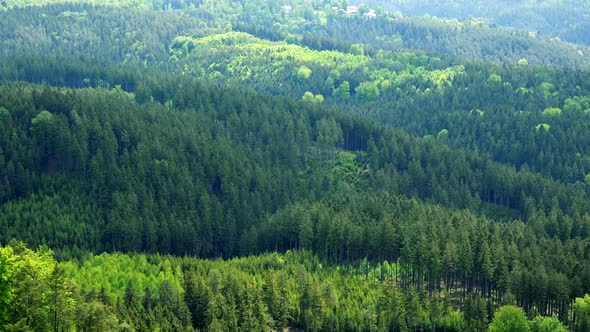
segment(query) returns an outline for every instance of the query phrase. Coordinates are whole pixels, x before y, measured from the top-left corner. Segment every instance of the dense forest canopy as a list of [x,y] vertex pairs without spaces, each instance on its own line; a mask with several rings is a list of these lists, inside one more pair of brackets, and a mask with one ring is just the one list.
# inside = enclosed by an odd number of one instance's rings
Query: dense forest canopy
[[0,331],[483,331],[589,331],[590,321],[590,95],[589,49],[583,34],[587,6],[582,3],[574,14],[562,2],[502,2],[502,8],[520,10],[511,18],[476,1],[350,3],[346,1],[244,1],[170,0],[86,1],[7,0],[0,2]]
[[587,32],[590,27],[590,5],[587,1],[579,0],[518,1],[504,0],[433,0],[425,1],[393,0],[375,1],[368,0],[367,3],[382,7],[393,11],[398,10],[409,15],[423,15],[428,14],[440,17],[463,19],[470,17],[480,17],[485,18],[496,24],[537,32],[558,37],[571,42],[590,45],[590,38]]
[[67,55],[87,55],[119,61],[162,62],[168,60],[164,52],[176,36],[201,36],[217,31],[243,30],[266,38],[296,41],[312,48],[343,48],[347,45],[359,43],[375,49],[399,51],[405,49],[452,55],[457,57],[515,63],[522,59],[531,64],[562,65],[578,68],[590,67],[590,47],[560,41],[547,34],[538,34],[532,31],[492,27],[478,19],[455,20],[397,15],[393,12],[380,12],[373,18],[364,17],[361,13],[350,15],[343,12],[343,3],[335,11],[329,1],[293,1],[287,14],[282,1],[202,1],[175,1],[152,4],[136,1],[109,2],[97,4],[89,1],[67,1],[55,3],[33,2],[44,6],[11,7],[0,13],[3,22],[2,54],[47,53]]
[[[491,305],[481,295],[471,294],[465,299],[463,312],[456,310],[452,299],[412,285],[404,285],[399,265],[385,261],[362,261],[357,265],[324,266],[315,256],[306,251],[288,251],[284,254],[273,253],[225,261],[175,257],[119,254],[86,255],[75,262],[56,262],[48,248],[32,251],[19,243],[0,248],[0,261],[10,277],[0,283],[0,295],[5,296],[6,284],[11,286],[16,297],[8,306],[0,305],[0,312],[10,312],[12,318],[1,323],[9,330],[80,330],[103,331],[155,330],[190,331],[197,329],[209,331],[265,331],[274,329],[359,331],[382,330],[408,331],[413,330],[479,331],[489,326],[489,330],[515,331],[515,325],[526,331],[567,331],[566,326],[556,318],[540,316],[527,317],[523,310],[513,305],[514,296],[508,297],[492,319],[487,319]],[[590,321],[590,296],[576,298],[573,306],[576,317],[575,331],[585,331]],[[11,321],[22,318],[16,324]]]

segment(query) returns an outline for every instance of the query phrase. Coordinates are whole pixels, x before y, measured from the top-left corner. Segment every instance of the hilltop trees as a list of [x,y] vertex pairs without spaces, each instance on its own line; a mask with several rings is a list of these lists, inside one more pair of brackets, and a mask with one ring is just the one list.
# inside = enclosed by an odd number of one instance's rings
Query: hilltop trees
[[489,332],[529,332],[530,330],[525,314],[523,310],[517,307],[513,306],[503,306],[496,312],[494,318],[489,327]]
[[[561,43],[533,34],[487,27],[481,22],[408,17],[380,12],[375,20],[343,15],[323,1],[291,3],[289,8],[276,1],[136,1],[96,6],[73,3],[1,10],[0,85],[0,241],[5,247],[0,248],[0,330],[62,330],[261,331],[286,329],[364,331],[386,330],[501,331],[588,330],[590,198],[587,176],[590,172],[589,109],[590,77],[586,71],[537,64],[567,64],[580,68],[588,65],[575,47],[559,49]],[[507,62],[494,63],[421,53],[419,49]],[[512,63],[525,57],[531,66]]]
[[[389,264],[370,266],[364,260],[362,269],[349,265],[325,266],[313,255],[305,251],[289,251],[283,255],[275,253],[229,260],[204,260],[157,255],[133,255],[115,254],[87,255],[77,260],[57,263],[47,249],[31,250],[18,243],[1,248],[4,256],[14,263],[13,272],[23,278],[12,280],[11,298],[3,303],[11,309],[11,315],[5,318],[4,326],[8,331],[17,329],[106,331],[139,329],[171,331],[220,330],[264,331],[268,329],[299,328],[307,330],[408,331],[415,329],[458,331],[566,331],[563,324],[554,318],[538,316],[528,321],[522,309],[511,305],[499,307],[489,327],[481,320],[473,320],[467,309],[464,314],[454,310],[447,297],[452,293],[432,294],[415,287],[403,288],[395,276],[387,274],[380,279],[380,270]],[[578,307],[576,307],[575,331],[586,331]],[[486,317],[485,305],[479,310]],[[41,275],[36,275],[33,266],[37,267]],[[3,272],[0,277],[4,278],[10,275]],[[36,282],[33,288],[32,277]]]
[[12,248],[0,248],[0,326],[3,326],[7,324],[9,320],[10,304],[12,300],[12,294],[14,282],[14,261]]

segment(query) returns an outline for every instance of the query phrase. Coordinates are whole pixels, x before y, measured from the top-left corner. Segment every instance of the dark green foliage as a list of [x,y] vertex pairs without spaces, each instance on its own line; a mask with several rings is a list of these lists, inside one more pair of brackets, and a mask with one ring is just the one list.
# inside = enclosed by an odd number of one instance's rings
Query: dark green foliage
[[[34,244],[49,243],[65,258],[85,251],[118,250],[200,255],[204,257],[254,253],[269,250],[310,249],[331,264],[367,259],[400,262],[399,275],[402,286],[431,291],[444,289],[464,295],[476,289],[494,303],[515,294],[517,303],[528,309],[538,307],[542,314],[558,314],[567,320],[568,299],[588,292],[587,270],[558,265],[570,251],[575,262],[586,262],[582,253],[571,248],[583,247],[588,234],[587,199],[585,190],[505,167],[466,151],[458,152],[431,140],[419,140],[385,126],[279,98],[258,98],[256,107],[249,104],[251,94],[208,86],[196,81],[186,79],[170,101],[137,105],[131,95],[117,89],[62,89],[22,84],[2,86],[2,105],[11,111],[11,130],[22,138],[19,145],[8,145],[5,161],[28,166],[19,171],[29,175],[29,186],[9,185],[26,191],[10,194],[0,216],[5,242],[14,236]],[[283,327],[291,319],[299,319],[305,328],[319,329],[318,312],[323,310],[323,304],[313,299],[319,290],[312,280],[302,280],[308,299],[300,303],[306,309],[294,315],[282,309],[265,310],[248,306],[248,312],[230,311],[224,316],[214,308],[235,298],[220,298],[203,290],[200,281],[188,279],[186,306],[177,306],[176,318],[169,324],[197,327],[226,322],[232,330],[239,314],[247,314],[244,325],[256,330],[253,319]],[[409,201],[382,193],[394,192],[501,217],[507,207],[520,214],[532,209],[525,228],[522,223],[495,224],[472,214],[428,206],[416,200]],[[70,138],[53,144],[81,159],[81,164],[48,163],[51,152],[40,143],[64,134]],[[410,293],[408,308],[421,319],[405,326],[418,328],[433,323],[427,306]],[[135,304],[134,287],[130,282],[120,315],[138,318],[149,305]],[[480,331],[486,320],[479,298],[465,313],[466,325]],[[403,324],[375,314],[374,325]],[[49,130],[57,117],[65,121],[58,133],[40,130]],[[530,240],[514,243],[515,233]],[[170,304],[179,300],[164,291]],[[156,321],[165,312],[152,312]],[[555,253],[554,258],[532,253]],[[511,184],[493,179],[515,179]],[[10,184],[19,177],[6,177]],[[442,192],[455,193],[443,199]],[[19,152],[25,147],[31,147],[28,153]],[[259,135],[243,135],[256,130]],[[139,324],[130,317],[129,324]]]
[[[292,103],[279,100],[268,100],[268,105],[255,109],[240,95],[234,99],[221,96],[232,92],[219,90],[213,94],[199,85],[192,85],[190,96],[200,99],[190,103],[182,95],[190,90],[179,91],[173,103],[183,109],[190,107],[191,111],[170,113],[161,105],[151,104],[142,108],[133,102],[132,96],[116,90],[59,90],[46,87],[4,87],[1,104],[8,105],[18,102],[21,106],[8,106],[15,111],[14,124],[0,135],[7,138],[15,129],[22,140],[5,145],[3,156],[9,166],[4,176],[10,187],[20,189],[4,199],[12,202],[2,207],[3,240],[17,236],[18,227],[27,227],[32,244],[46,243],[56,248],[84,248],[90,250],[134,250],[200,254],[205,256],[233,254],[237,248],[238,231],[260,219],[264,211],[273,211],[294,196],[306,194],[293,181],[302,156],[308,151],[305,142],[311,142],[311,120],[307,113],[296,111]],[[290,138],[284,136],[284,127],[297,122],[305,124],[300,133],[292,131]],[[44,214],[28,216],[20,211],[31,208]],[[60,129],[51,128],[58,119],[63,123]],[[29,185],[19,185],[20,178],[26,178]],[[56,230],[50,234],[41,234],[42,230]],[[54,185],[71,191],[56,191]],[[76,159],[74,164],[63,163],[69,159]],[[32,218],[30,222],[19,222],[24,218]],[[63,157],[55,157],[54,153],[67,154]],[[269,139],[279,143],[269,146]],[[67,99],[61,98],[63,92],[69,95]],[[297,134],[302,142],[296,146]],[[291,192],[283,190],[284,186],[292,188]],[[213,105],[224,111],[214,111]],[[74,226],[76,231],[65,230]],[[247,134],[258,131],[259,135]]]
[[466,323],[466,331],[480,332],[485,331],[487,324],[487,310],[486,301],[476,294],[473,295],[465,301],[463,311]]
[[502,28],[469,18],[462,21],[440,19],[429,17],[382,17],[372,20],[367,20],[361,17],[349,17],[336,15],[329,17],[330,23],[325,27],[319,28],[319,37],[329,36],[350,43],[366,43],[369,54],[376,53],[381,49],[386,50],[396,50],[407,49],[424,51],[429,53],[444,54],[470,59],[479,59],[488,61],[517,63],[519,60],[526,59],[526,63],[537,65],[563,65],[576,68],[588,68],[589,63],[583,54],[589,50],[588,46],[575,45],[559,42],[547,35],[531,36],[528,30],[519,30],[511,28]]
[[590,6],[585,1],[563,1],[557,0],[538,2],[510,1],[501,0],[491,1],[478,0],[472,1],[455,0],[451,1],[444,0],[425,2],[418,2],[406,0],[376,1],[369,1],[367,3],[394,10],[401,10],[404,14],[413,15],[421,15],[428,14],[441,17],[464,19],[470,17],[486,19],[475,19],[479,24],[502,25],[525,29],[531,31],[537,31],[543,34],[556,36],[568,41],[590,45],[590,37],[584,32],[588,30],[588,19],[590,15]]
[[[566,186],[527,172],[518,172],[467,152],[459,153],[429,140],[417,140],[402,132],[359,119],[278,98],[258,99],[255,106],[247,93],[209,87],[198,81],[185,80],[180,88],[161,76],[164,80],[151,82],[150,90],[172,99],[140,106],[133,101],[133,96],[120,90],[74,90],[22,85],[4,85],[0,103],[12,111],[10,126],[0,133],[0,138],[9,142],[3,152],[6,165],[3,182],[16,191],[7,194],[0,219],[4,241],[16,236],[33,244],[46,243],[57,249],[116,250],[198,254],[202,256],[229,256],[238,252],[239,244],[249,243],[242,233],[250,226],[261,222],[265,213],[272,212],[294,200],[317,199],[344,184],[360,189],[369,185],[375,192],[389,191],[436,201],[453,207],[470,208],[498,216],[507,213],[524,215],[527,210],[555,211],[551,218],[573,218],[571,230],[544,229],[552,236],[557,234],[564,240],[585,232],[585,219],[573,213],[583,214],[590,209],[585,189],[578,186]],[[356,168],[368,167],[368,176],[359,180],[335,168],[336,146],[357,153]],[[291,235],[283,232],[275,234],[257,227],[272,242]],[[285,241],[302,240],[301,246],[308,247],[308,234]],[[326,152],[316,157],[310,153],[315,145]],[[21,138],[18,144],[8,139],[14,130]],[[23,209],[47,212],[28,216],[22,213]],[[84,225],[73,231],[67,229],[77,223]],[[307,169],[316,179],[310,178],[302,169]],[[24,218],[31,218],[29,222],[18,222]],[[56,186],[69,189],[55,191]],[[509,183],[498,179],[514,179]]]
[[[565,324],[575,331],[587,331],[590,284],[589,237],[590,233],[589,146],[590,78],[585,69],[587,48],[563,43],[523,31],[495,27],[476,19],[458,21],[400,16],[378,10],[376,19],[342,13],[348,2],[294,1],[289,8],[279,1],[108,1],[99,6],[75,3],[22,7],[27,0],[0,3],[0,244],[22,239],[37,252],[15,242],[0,249],[0,330],[243,331],[294,330],[317,331],[408,331],[563,330]],[[276,253],[224,261],[205,259]],[[444,54],[426,55],[416,49]]]

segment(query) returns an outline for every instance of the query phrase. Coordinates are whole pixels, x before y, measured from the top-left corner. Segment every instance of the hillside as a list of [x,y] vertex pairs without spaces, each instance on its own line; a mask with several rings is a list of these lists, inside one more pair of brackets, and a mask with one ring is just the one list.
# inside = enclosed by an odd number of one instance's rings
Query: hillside
[[[171,58],[185,69],[185,73],[222,83],[252,88],[261,93],[287,95],[314,103],[326,102],[346,110],[406,129],[414,135],[436,137],[441,141],[455,147],[476,149],[501,162],[511,164],[518,168],[527,167],[563,182],[583,182],[590,169],[587,135],[582,134],[589,130],[588,72],[520,65],[496,65],[479,62],[465,62],[459,65],[445,65],[445,61],[438,57],[409,53],[381,52],[372,56],[364,54],[363,45],[357,45],[348,52],[334,51],[319,51],[283,42],[272,42],[243,33],[233,32],[200,38],[176,37],[170,47]],[[539,130],[540,125],[548,125],[546,130]]]
[[399,10],[410,15],[423,15],[428,14],[440,17],[463,19],[470,17],[482,17],[492,21],[497,24],[541,33],[558,37],[571,42],[589,45],[590,41],[587,34],[590,15],[590,5],[584,1],[563,1],[559,0],[541,1],[507,1],[503,0],[489,1],[449,1],[445,0],[420,2],[403,0],[388,0],[386,1],[367,1],[367,3],[378,5],[390,10]]
[[[137,254],[88,254],[75,261],[56,262],[47,247],[32,251],[19,242],[0,248],[0,260],[4,269],[13,275],[1,282],[3,298],[9,283],[16,298],[9,309],[11,319],[2,321],[4,329],[17,330],[25,326],[34,330],[62,329],[114,331],[130,329],[184,331],[199,329],[210,331],[262,331],[286,328],[298,330],[330,329],[348,331],[427,329],[458,331],[502,324],[499,318],[487,319],[486,300],[471,291],[453,286],[458,274],[452,267],[449,255],[456,248],[454,243],[446,246],[440,277],[457,292],[451,296],[437,288],[428,290],[418,286],[424,277],[431,281],[432,276],[409,274],[405,266],[386,261],[362,261],[357,265],[324,266],[317,257],[305,251],[288,251],[284,254],[273,253],[224,261]],[[553,331],[566,331],[565,326],[555,318],[539,316],[527,322],[533,326],[548,326]],[[567,290],[558,286],[567,278],[561,274],[550,274],[549,287],[543,293],[536,293],[539,302],[547,292],[561,294]],[[575,325],[584,329],[586,309],[590,299],[586,296],[576,299],[572,310],[579,317]],[[483,287],[495,293],[486,273],[469,287]],[[523,310],[506,304],[502,310],[514,309],[519,313],[515,318],[527,324]],[[515,296],[505,297],[501,302],[510,305],[522,290],[516,289]],[[465,298],[463,311],[456,311],[455,304],[461,297]],[[546,314],[564,306],[563,297]],[[483,246],[490,256],[500,248]],[[522,278],[538,278],[538,274],[531,275],[523,274]],[[459,244],[459,253],[463,258],[463,245]],[[533,286],[530,291],[539,291]]]
[[108,1],[6,1],[0,3],[0,331],[427,331],[586,331],[590,320],[590,138],[590,75],[586,58],[587,46],[566,43],[546,34],[497,25],[483,19],[412,16],[375,7],[323,1]]
[[[588,288],[582,271],[551,265],[565,258],[548,258],[542,246],[583,246],[590,230],[590,199],[580,186],[569,186],[526,172],[519,172],[468,152],[454,151],[430,139],[416,139],[394,129],[307,103],[274,97],[262,97],[188,80],[179,84],[171,76],[143,77],[141,87],[131,72],[123,86],[136,86],[133,94],[118,87],[73,89],[23,84],[5,84],[2,88],[4,162],[2,180],[4,191],[1,219],[3,243],[18,237],[31,245],[46,244],[56,249],[61,258],[83,255],[86,251],[137,251],[197,255],[203,257],[230,256],[276,250],[309,249],[327,262],[344,264],[364,259],[384,259],[400,263],[403,284],[454,293],[455,286],[464,295],[477,289],[489,293],[494,304],[508,294],[518,294],[525,309],[539,304],[520,284],[502,285],[501,278],[544,266],[545,272],[566,278],[569,295],[582,296]],[[493,231],[495,224],[468,211],[463,212],[389,198],[388,193],[403,194],[500,218],[521,215],[531,227],[519,222],[505,230]],[[447,273],[437,273],[455,245],[441,239],[457,239],[459,256],[469,260],[462,265],[446,264]],[[509,235],[493,241],[494,258],[485,267],[479,264],[485,251],[491,250],[493,233]],[[567,301],[555,297],[555,304],[546,311],[567,315]],[[514,232],[536,240],[513,244]],[[466,228],[470,219],[476,229],[490,229],[490,235]],[[457,228],[445,226],[444,220],[461,220]],[[527,252],[522,258],[497,254]],[[584,255],[570,258],[585,266]],[[439,241],[438,249],[419,247]],[[67,69],[71,74],[75,68],[89,68],[81,64]],[[493,179],[513,178],[511,184]],[[116,67],[112,67],[111,77],[116,77]],[[528,257],[529,249],[539,253]],[[429,266],[432,256],[437,267]],[[20,137],[18,145],[10,136]],[[552,290],[547,297],[558,296]]]
[[285,14],[279,1],[225,1],[174,1],[170,2],[144,1],[103,2],[97,4],[91,1],[60,1],[56,4],[43,1],[23,1],[40,6],[11,7],[0,12],[1,55],[26,54],[87,55],[116,61],[158,63],[167,62],[167,48],[176,36],[204,36],[209,34],[239,30],[274,40],[291,40],[314,48],[347,50],[351,44],[361,43],[375,51],[380,49],[393,51],[408,50],[442,54],[461,58],[513,63],[524,60],[533,65],[566,66],[576,68],[590,68],[590,47],[563,42],[547,34],[537,34],[528,30],[491,26],[484,21],[475,19],[456,20],[419,16],[404,16],[389,12],[380,13],[373,19],[368,19],[361,14],[349,15],[333,9],[328,1],[307,2],[299,0],[292,3],[290,12]]

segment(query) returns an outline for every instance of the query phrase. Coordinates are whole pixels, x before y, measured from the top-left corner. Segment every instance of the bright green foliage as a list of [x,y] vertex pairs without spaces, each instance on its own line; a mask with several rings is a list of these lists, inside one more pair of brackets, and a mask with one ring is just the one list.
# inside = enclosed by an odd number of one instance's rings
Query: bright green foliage
[[576,298],[574,305],[574,332],[590,331],[590,295],[586,295],[582,298]]
[[[283,61],[289,58],[293,58],[300,62],[309,63],[318,63],[325,66],[335,66],[340,63],[361,65],[367,62],[370,58],[360,55],[350,54],[333,51],[318,51],[296,45],[289,44],[282,42],[271,42],[267,40],[261,39],[246,33],[238,32],[229,32],[229,33],[213,35],[197,39],[189,37],[183,36],[176,37],[171,45],[171,53],[176,54],[177,49],[184,48],[186,44],[194,45],[194,52],[202,51],[205,48],[214,47],[210,52],[230,51],[230,46],[232,51],[229,55],[238,51],[249,56],[250,61],[255,61],[264,60],[267,64],[272,59],[279,61]],[[240,63],[246,59],[243,58],[230,59],[226,66],[230,70],[240,69]],[[258,59],[257,56],[270,53],[270,58]]]
[[493,319],[489,327],[489,332],[529,332],[530,330],[524,311],[519,307],[507,305],[509,306],[501,306],[495,314]]
[[447,331],[455,331],[457,332],[462,331],[466,331],[466,324],[463,313],[459,311],[450,311],[444,318]]
[[542,82],[539,87],[543,92],[546,95],[550,95],[553,90],[554,92],[555,87],[552,83],[548,82]]
[[334,96],[342,98],[346,98],[350,96],[350,83],[347,81],[343,81],[338,87],[333,90],[333,94]]
[[91,254],[87,255],[82,263],[69,262],[62,264],[65,275],[71,277],[77,276],[77,280],[85,290],[94,290],[97,294],[102,288],[113,303],[118,298],[123,298],[124,294],[124,290],[127,285],[128,281],[132,282],[135,288],[143,292],[149,288],[152,293],[156,293],[163,283],[167,283],[175,293],[182,289],[182,272],[177,268],[173,268],[168,260],[162,259],[157,265],[149,263],[146,259],[146,256],[138,255],[132,256],[120,254],[103,254],[95,256]]
[[[146,275],[137,261],[147,265],[145,256],[132,264],[122,265],[112,264],[102,265],[103,262],[118,262],[122,255],[89,256],[82,260],[82,267],[77,266],[78,260],[59,264],[55,261],[50,250],[42,248],[36,251],[30,250],[20,243],[15,243],[8,247],[0,248],[3,259],[7,254],[13,263],[14,274],[13,283],[13,295],[7,303],[11,313],[9,317],[4,317],[3,326],[7,326],[9,330],[70,331],[76,330],[93,331],[110,331],[118,328],[120,320],[136,324],[135,328],[140,328],[140,323],[149,330],[171,328],[176,330],[190,323],[188,310],[183,315],[183,310],[186,306],[182,300],[182,286],[174,290],[165,278],[165,270],[171,264],[164,260],[154,265],[159,275]],[[159,294],[157,301],[150,305],[153,300],[149,291],[142,295],[145,307],[139,304],[139,294],[131,291],[129,285],[133,285],[132,280],[149,280]],[[90,286],[92,279],[101,282],[97,287]],[[115,298],[110,298],[103,290],[110,289]],[[174,280],[176,286],[182,281],[182,274]],[[105,278],[108,274],[118,276],[116,280]],[[124,299],[124,307],[115,308],[112,304],[120,305]],[[180,266],[176,265],[175,269],[179,270]],[[150,322],[150,317],[156,319]]]
[[531,332],[567,332],[568,330],[557,318],[553,317],[546,317],[538,316],[533,319],[530,323],[530,328]]
[[437,137],[438,140],[446,139],[447,138],[449,134],[447,129],[442,129],[442,130],[438,132],[436,137]]
[[377,85],[373,82],[363,82],[360,84],[355,89],[356,95],[361,99],[367,101],[374,99],[379,96],[379,90]]
[[472,110],[469,112],[473,114],[477,114],[481,117],[483,117],[485,114],[485,112],[478,109],[474,109],[476,110]]
[[[453,80],[459,75],[464,75],[465,67],[461,65],[446,68],[442,70],[436,70],[428,71],[424,73],[425,78],[432,83],[433,87],[438,89],[451,88]],[[418,74],[422,71],[419,68],[414,75]]]
[[[413,64],[414,59],[411,54],[388,52],[386,57],[378,59],[367,56],[362,52],[345,52],[329,50],[315,50],[283,42],[272,42],[241,32],[232,32],[199,38],[180,36],[175,38],[171,45],[170,51],[174,59],[180,59],[189,71],[198,76],[220,81],[229,81],[238,84],[244,84],[266,93],[300,95],[312,87],[314,91],[321,91],[336,97],[346,98],[354,87],[361,101],[371,100],[380,95],[379,87],[385,91],[416,78],[428,82],[438,88],[449,88],[455,77],[464,71],[464,66],[454,66],[440,70],[429,70],[422,64],[418,67]],[[375,66],[385,60],[391,67],[401,68],[400,72]],[[352,81],[360,83],[351,87]]]
[[64,270],[56,263],[49,279],[49,288],[48,301],[50,308],[50,319],[52,328],[54,331],[65,330],[70,330],[75,326],[76,304],[76,300],[72,297],[76,291],[75,287],[72,282],[65,277]]
[[312,70],[306,66],[304,65],[302,65],[297,71],[297,78],[300,79],[309,79],[312,73]]
[[310,103],[314,103],[315,99],[315,97],[313,93],[308,91],[306,91],[302,97],[301,99],[303,102]]
[[567,112],[589,112],[590,110],[590,97],[582,96],[574,96],[574,97],[566,99],[564,102],[563,110]]
[[42,132],[46,131],[52,124],[53,120],[53,116],[54,115],[49,112],[44,110],[45,111],[42,111],[35,117],[31,120],[32,125],[31,130],[35,132],[39,132],[42,136]]
[[551,127],[551,125],[544,123],[540,124],[539,124],[535,126],[536,131],[540,131],[541,130],[545,131],[549,131],[549,130]]
[[14,252],[14,277],[15,283],[13,293],[13,299],[11,303],[11,313],[9,324],[23,324],[34,330],[53,330],[56,323],[55,316],[47,309],[54,308],[55,301],[60,301],[60,299],[71,300],[71,296],[65,293],[63,297],[58,294],[52,286],[59,282],[57,275],[52,274],[56,266],[52,255],[52,251],[46,248],[41,248],[37,251],[33,251],[27,248],[22,244],[18,244],[12,248]]
[[488,83],[492,85],[500,85],[502,82],[502,77],[496,74],[491,74],[488,78]]
[[[0,249],[4,256],[10,256],[14,263],[15,275],[22,277],[13,279],[14,295],[8,303],[15,314],[8,317],[7,328],[12,329],[101,331],[119,329],[174,330],[178,331],[209,330],[232,330],[265,331],[269,327],[276,329],[337,330],[343,329],[408,331],[412,329],[459,331],[485,331],[486,305],[478,296],[474,298],[464,314],[456,311],[444,300],[450,293],[428,295],[417,287],[401,288],[398,277],[400,270],[386,262],[373,264],[363,258],[358,266],[321,264],[317,257],[305,251],[288,251],[283,255],[275,253],[223,261],[160,256],[109,254],[97,256],[88,255],[80,259],[57,264],[47,249],[31,250],[18,243]],[[566,331],[561,323],[554,318],[538,317],[528,323],[521,308],[505,305],[499,309],[489,327],[489,331]],[[585,331],[587,324],[587,297],[575,300],[576,331]],[[142,291],[134,281],[149,280],[150,284]],[[90,285],[91,280],[100,281],[100,291]],[[166,272],[171,270],[179,272],[170,275]]]
[[315,95],[312,93],[308,91],[306,91],[302,97],[301,100],[306,103],[315,104],[320,104],[324,102],[324,97],[320,94]]
[[11,247],[1,248],[0,246],[0,326],[5,326],[9,319],[9,310],[12,297],[14,282],[14,255]]
[[363,162],[358,155],[352,153],[346,152],[337,152],[334,170],[334,177],[343,181],[351,185],[364,187],[366,184],[365,180],[368,175],[368,170]]
[[543,111],[542,114],[548,116],[554,116],[559,115],[563,112],[562,111],[560,108],[552,107],[553,108],[548,108]]

